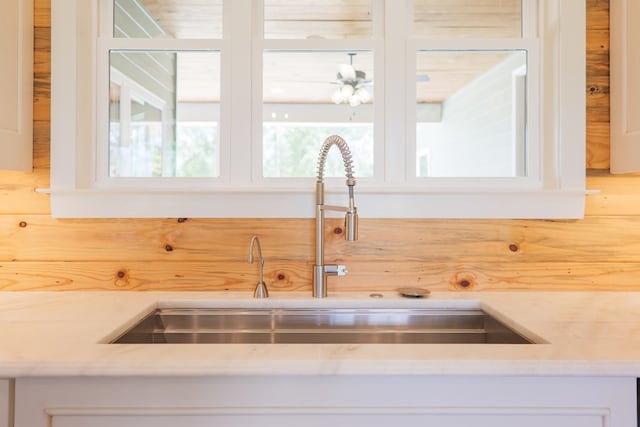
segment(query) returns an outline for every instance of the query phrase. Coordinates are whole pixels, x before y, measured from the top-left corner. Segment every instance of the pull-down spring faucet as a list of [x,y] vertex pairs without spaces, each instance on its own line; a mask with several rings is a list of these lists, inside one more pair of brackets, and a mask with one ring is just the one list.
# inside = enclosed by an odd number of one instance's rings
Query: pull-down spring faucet
[[[346,240],[351,241],[357,240],[358,228],[358,215],[354,200],[354,188],[356,181],[353,175],[353,162],[351,152],[345,140],[339,136],[333,135],[325,140],[321,148],[318,159],[316,187],[316,231],[315,262],[313,274],[313,297],[322,298],[327,297],[327,275],[346,276],[347,270],[344,265],[324,264],[324,219],[325,211],[332,211],[345,212],[345,222],[344,231]],[[349,196],[348,207],[324,205],[324,172],[329,151],[334,144],[339,148],[345,168],[346,180]]]

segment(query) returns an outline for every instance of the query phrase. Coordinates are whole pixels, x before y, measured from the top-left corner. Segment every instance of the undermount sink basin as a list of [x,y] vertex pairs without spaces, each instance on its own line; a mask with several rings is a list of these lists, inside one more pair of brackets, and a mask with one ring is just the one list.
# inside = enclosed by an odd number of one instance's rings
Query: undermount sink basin
[[481,309],[334,309],[303,309],[281,308],[257,309],[223,308],[158,308],[149,314],[131,328],[110,343],[117,344],[162,344],[166,343],[185,344],[213,343],[218,344],[266,344],[270,343],[325,344],[339,343],[378,344],[484,343],[489,344],[525,344],[534,342],[521,335]]

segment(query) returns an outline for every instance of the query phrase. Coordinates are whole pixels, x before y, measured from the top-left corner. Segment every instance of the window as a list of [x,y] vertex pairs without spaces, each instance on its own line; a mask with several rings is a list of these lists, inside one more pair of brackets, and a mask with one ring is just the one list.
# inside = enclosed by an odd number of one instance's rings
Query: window
[[[286,0],[211,0],[196,6],[168,0],[52,0],[52,214],[63,217],[157,216],[204,217],[312,217],[314,182],[318,146],[332,133],[344,135],[355,156],[356,198],[362,217],[490,217],[575,218],[584,215],[584,107],[584,70],[584,3],[579,0],[486,0],[478,8],[460,0],[343,0],[329,3]],[[338,153],[331,153],[327,175],[328,201],[343,198],[344,186]]]
[[[359,178],[372,178],[374,171],[374,114],[376,107],[374,89],[371,83],[374,78],[374,53],[370,51],[331,51],[317,50],[321,46],[313,39],[315,50],[295,51],[266,51],[263,56],[263,67],[262,112],[263,116],[262,141],[262,171],[255,171],[264,178],[277,178],[312,177],[316,175],[316,163],[319,146],[328,135],[338,134],[347,140],[353,154]],[[326,176],[335,177],[344,176],[344,167],[339,163],[340,156],[337,150],[331,153]],[[353,63],[361,73],[360,83],[344,84],[337,75],[343,66],[345,76],[354,70]]]
[[[136,51],[109,49],[109,118],[108,140],[98,136],[98,152],[109,156],[99,156],[98,172],[103,185],[116,185],[117,178],[184,177],[214,178],[219,174],[219,142],[217,133],[220,107],[219,53],[206,51],[175,52],[154,50]],[[99,102],[106,102],[99,96]]]

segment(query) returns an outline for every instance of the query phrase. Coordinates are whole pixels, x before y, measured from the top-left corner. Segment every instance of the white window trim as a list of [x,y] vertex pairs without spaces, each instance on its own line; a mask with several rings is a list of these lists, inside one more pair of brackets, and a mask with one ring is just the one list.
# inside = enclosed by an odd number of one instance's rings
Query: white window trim
[[[53,217],[310,217],[314,214],[313,180],[292,180],[290,184],[275,186],[254,177],[261,144],[255,142],[256,122],[262,124],[260,88],[246,84],[261,66],[232,47],[230,40],[170,41],[175,49],[197,45],[204,49],[220,50],[223,60],[222,78],[232,84],[222,85],[221,122],[221,152],[229,156],[221,158],[221,178],[217,180],[173,178],[160,182],[133,180],[118,188],[99,188],[95,178],[96,155],[94,151],[98,108],[94,102],[99,68],[91,53],[99,49],[98,0],[52,0],[52,143],[51,208]],[[374,49],[377,69],[377,79],[387,83],[386,87],[376,84],[376,103],[387,108],[376,110],[376,158],[384,153],[384,162],[379,164],[372,180],[359,180],[356,186],[356,202],[362,217],[421,218],[581,218],[584,214],[585,180],[585,36],[585,5],[583,0],[525,0],[525,6],[537,11],[542,20],[539,27],[541,51],[545,53],[540,71],[542,100],[538,109],[541,128],[540,172],[532,185],[530,179],[505,178],[487,179],[429,179],[428,186],[421,180],[409,180],[406,171],[415,165],[415,151],[406,141],[415,125],[403,127],[409,103],[404,97],[391,95],[406,92],[406,79],[415,80],[415,72],[390,66],[395,61],[404,61],[411,41],[405,50],[387,48],[399,35],[388,34],[384,41],[378,39],[350,42],[350,48]],[[257,24],[246,19],[237,19],[223,27],[242,29],[232,38],[234,47],[249,46],[254,58],[260,58],[264,49],[310,48],[301,41],[254,40],[249,29]],[[225,1],[225,8],[234,12],[231,16],[246,16],[252,12],[252,0]],[[344,180],[328,180],[328,203],[339,202],[345,197]],[[386,1],[386,20],[406,19],[396,7]],[[318,41],[318,47],[340,50],[345,41]],[[155,40],[138,40],[139,47],[154,49],[160,46]],[[225,107],[224,99],[230,99],[230,92],[236,101]],[[530,23],[524,22],[525,32],[532,31]],[[247,113],[246,105],[252,105],[252,113]],[[246,161],[246,153],[250,153],[251,161]],[[247,126],[248,115],[253,126]]]

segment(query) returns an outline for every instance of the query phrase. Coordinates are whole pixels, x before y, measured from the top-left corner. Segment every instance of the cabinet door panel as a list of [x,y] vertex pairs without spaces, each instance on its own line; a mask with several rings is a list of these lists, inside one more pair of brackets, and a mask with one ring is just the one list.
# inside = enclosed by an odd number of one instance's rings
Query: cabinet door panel
[[189,377],[129,378],[92,377],[84,378],[21,378],[16,381],[16,427],[291,427],[375,427],[379,426],[418,427],[486,427],[624,427],[636,424],[636,378],[515,377],[357,376],[258,376],[193,378]]
[[611,96],[611,173],[640,172],[640,96],[640,63],[638,59],[640,52],[637,41],[640,37],[640,27],[636,24],[640,18],[640,3],[636,0],[611,0],[610,4],[611,34],[610,60]]
[[321,414],[315,413],[288,415],[278,414],[234,415],[196,415],[164,416],[160,415],[138,416],[134,415],[118,416],[54,416],[52,427],[175,427],[213,427],[217,426],[234,427],[327,427],[378,427],[396,425],[406,427],[423,427],[427,426],[450,427],[514,427],[604,427],[605,421],[601,415],[559,415],[537,414],[533,411],[527,415],[490,415],[469,413],[462,415],[402,414]]
[[33,0],[1,0],[0,5],[0,57],[2,61],[0,72],[0,170],[5,169],[29,171],[32,169],[33,101]]

